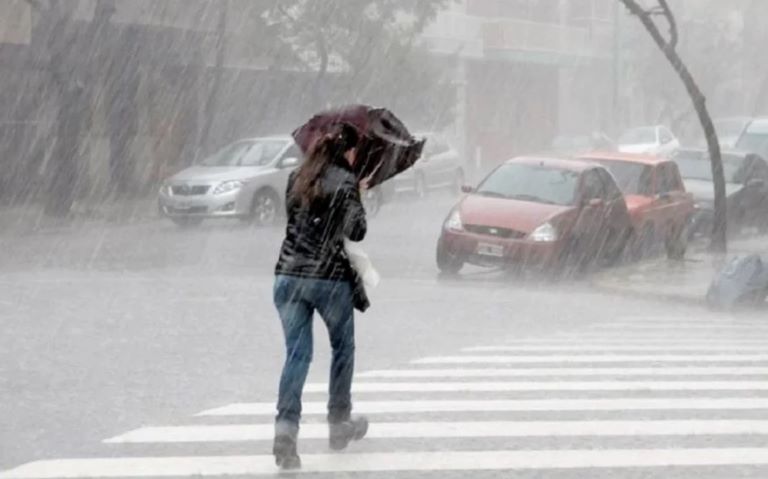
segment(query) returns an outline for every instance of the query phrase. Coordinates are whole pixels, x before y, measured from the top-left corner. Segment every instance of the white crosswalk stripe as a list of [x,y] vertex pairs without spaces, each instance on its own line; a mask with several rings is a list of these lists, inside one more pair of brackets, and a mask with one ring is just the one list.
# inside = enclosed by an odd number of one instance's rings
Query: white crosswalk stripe
[[[345,473],[383,473],[434,471],[537,471],[578,469],[584,471],[612,468],[732,466],[757,468],[762,472],[754,477],[768,477],[768,333],[764,323],[726,319],[704,321],[646,316],[627,316],[577,332],[534,338],[514,338],[492,345],[468,345],[458,353],[413,359],[406,367],[359,372],[353,387],[356,412],[372,416],[368,439],[343,454],[329,454],[321,447],[329,431],[324,423],[326,383],[307,383],[300,438],[312,451],[302,454],[303,472],[326,474]],[[0,473],[0,479],[27,479],[109,477],[175,477],[268,476],[277,472],[271,455],[236,455],[223,453],[221,449],[247,443],[250,449],[268,452],[273,433],[274,402],[222,404],[170,425],[148,425],[103,440],[103,457],[39,460]],[[619,448],[612,442],[622,438],[632,439],[630,445]],[[543,447],[520,446],[538,439]],[[486,450],[478,450],[479,441],[489,441]],[[407,453],[397,445],[410,440]],[[425,447],[437,440],[439,451]]]

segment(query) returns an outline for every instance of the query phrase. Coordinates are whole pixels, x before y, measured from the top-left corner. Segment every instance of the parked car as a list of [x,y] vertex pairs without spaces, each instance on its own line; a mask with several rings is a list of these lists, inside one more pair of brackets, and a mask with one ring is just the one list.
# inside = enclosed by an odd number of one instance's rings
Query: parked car
[[687,226],[694,212],[693,194],[687,193],[676,164],[672,161],[655,156],[618,153],[601,153],[595,152],[579,157],[583,161],[590,161],[604,166],[613,176],[624,195],[635,234],[633,245],[633,252],[640,256],[653,249],[656,244],[663,243],[668,257],[678,259],[684,256],[688,240]]
[[[731,151],[722,153],[722,158],[726,187],[727,216],[730,231],[736,231],[745,227],[756,227],[764,231],[768,229],[768,163],[761,157],[753,153],[748,153]],[[714,188],[709,154],[706,150],[694,149],[680,149],[673,157],[679,168],[687,189],[694,197],[696,211],[693,217],[690,230],[691,235],[708,234],[712,228],[714,206]]]
[[430,190],[449,188],[459,192],[465,178],[465,170],[458,151],[452,147],[445,137],[441,134],[429,132],[414,134],[415,137],[427,139],[422,156],[413,167],[397,176],[392,180],[396,193],[410,192],[420,199],[426,196]]
[[[165,180],[160,189],[158,199],[160,213],[180,226],[192,226],[200,224],[203,220],[213,218],[231,218],[264,226],[273,225],[283,212],[283,200],[289,175],[303,160],[303,154],[290,136],[271,136],[238,140],[191,167],[187,168]],[[362,201],[369,215],[374,216],[389,196],[385,185],[363,192]]]
[[750,153],[754,153],[765,159],[768,158],[768,118],[756,118],[749,122],[744,129],[736,143],[734,149],[741,152]]
[[[714,119],[713,121],[721,148],[730,149],[734,149],[738,141],[745,129],[751,121],[751,119],[747,117],[734,117],[730,118],[724,118]],[[702,147],[706,147],[706,140],[704,139],[701,145]]]
[[656,125],[633,128],[625,131],[618,139],[618,151],[626,153],[651,154],[665,156],[670,154],[680,147],[680,142],[668,128],[662,125]]
[[281,210],[282,200],[290,172],[301,163],[302,154],[289,135],[238,140],[194,165],[166,179],[159,192],[159,207],[162,214],[180,226],[195,225],[207,218],[235,218],[263,225],[273,224]]
[[596,164],[560,159],[525,157],[507,161],[496,169],[476,188],[463,188],[467,194],[451,211],[444,223],[437,247],[437,267],[444,273],[458,273],[466,263],[483,266],[525,267],[552,272],[564,272],[574,268],[580,269],[598,260],[610,263],[620,258],[629,238],[631,224],[625,201],[620,190],[606,169]]

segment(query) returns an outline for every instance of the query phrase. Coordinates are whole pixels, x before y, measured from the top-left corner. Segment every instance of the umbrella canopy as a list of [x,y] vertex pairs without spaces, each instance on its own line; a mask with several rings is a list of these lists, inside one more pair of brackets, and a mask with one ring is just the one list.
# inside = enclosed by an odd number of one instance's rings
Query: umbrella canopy
[[358,178],[370,178],[369,185],[376,186],[411,167],[420,158],[426,139],[418,140],[413,137],[403,123],[391,111],[381,108],[374,108],[364,105],[353,105],[342,108],[319,113],[293,132],[293,138],[306,155],[314,144],[331,125],[345,123],[355,127],[361,138],[357,150],[357,159],[353,168]]

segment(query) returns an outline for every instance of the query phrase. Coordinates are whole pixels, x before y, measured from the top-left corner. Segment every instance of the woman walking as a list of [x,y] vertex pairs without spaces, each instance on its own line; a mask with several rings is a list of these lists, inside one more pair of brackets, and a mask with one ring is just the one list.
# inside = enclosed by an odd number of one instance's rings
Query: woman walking
[[297,441],[301,411],[301,397],[313,352],[312,316],[316,310],[328,328],[332,350],[328,403],[329,443],[333,450],[345,449],[351,440],[361,439],[367,433],[368,423],[366,418],[351,418],[351,387],[354,365],[354,308],[350,264],[344,250],[344,238],[354,241],[363,240],[367,227],[358,184],[352,169],[359,137],[355,128],[345,124],[338,124],[329,129],[327,134],[319,139],[300,168],[291,174],[286,192],[287,228],[276,269],[274,300],[282,324],[286,347],[286,358],[280,381],[273,452],[278,466],[285,469],[299,468],[301,464],[297,451]]

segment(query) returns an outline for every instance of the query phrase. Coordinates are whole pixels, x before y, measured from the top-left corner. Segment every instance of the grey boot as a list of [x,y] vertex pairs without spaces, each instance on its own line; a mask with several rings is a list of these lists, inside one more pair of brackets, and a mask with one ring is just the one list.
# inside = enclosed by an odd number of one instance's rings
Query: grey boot
[[369,425],[367,418],[363,417],[357,417],[345,421],[329,423],[329,445],[332,450],[344,450],[352,440],[361,440],[367,433]]

